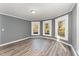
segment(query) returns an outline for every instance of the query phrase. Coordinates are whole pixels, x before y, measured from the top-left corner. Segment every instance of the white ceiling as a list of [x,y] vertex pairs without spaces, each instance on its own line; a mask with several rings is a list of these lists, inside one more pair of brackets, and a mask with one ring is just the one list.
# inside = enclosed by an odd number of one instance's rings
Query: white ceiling
[[[62,15],[71,11],[73,8],[75,4],[73,3],[0,3],[0,14],[2,14],[15,17],[20,18],[26,20],[32,21],[33,20],[42,20],[51,19],[58,16]],[[35,14],[31,14],[31,12],[29,11],[34,10],[37,12]]]

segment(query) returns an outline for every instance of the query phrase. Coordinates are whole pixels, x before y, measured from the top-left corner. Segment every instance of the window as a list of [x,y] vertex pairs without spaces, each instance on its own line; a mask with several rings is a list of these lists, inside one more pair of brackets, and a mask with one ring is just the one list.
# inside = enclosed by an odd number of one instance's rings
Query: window
[[31,26],[32,30],[31,28],[31,34],[34,35],[40,35],[40,22],[31,22]]
[[55,36],[61,39],[68,40],[68,15],[63,16],[56,19],[55,20]]

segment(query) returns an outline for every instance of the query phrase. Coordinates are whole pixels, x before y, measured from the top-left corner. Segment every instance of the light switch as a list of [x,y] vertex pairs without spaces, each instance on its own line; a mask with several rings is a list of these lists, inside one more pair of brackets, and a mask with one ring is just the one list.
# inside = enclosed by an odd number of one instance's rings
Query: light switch
[[2,32],[6,31],[4,30],[6,29],[2,28]]

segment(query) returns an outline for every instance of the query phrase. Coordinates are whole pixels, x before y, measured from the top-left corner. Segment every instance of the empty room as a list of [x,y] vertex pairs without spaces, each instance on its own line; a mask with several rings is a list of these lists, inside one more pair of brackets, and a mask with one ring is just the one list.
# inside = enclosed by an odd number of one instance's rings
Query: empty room
[[79,35],[78,37],[79,33],[79,4],[77,3],[0,3],[0,56],[78,56],[79,54]]

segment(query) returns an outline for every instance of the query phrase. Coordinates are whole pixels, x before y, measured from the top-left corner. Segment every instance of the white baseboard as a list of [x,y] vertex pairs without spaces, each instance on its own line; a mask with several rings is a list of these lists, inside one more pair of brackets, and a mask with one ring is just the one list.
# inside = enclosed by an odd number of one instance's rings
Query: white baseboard
[[75,56],[78,56],[75,50],[71,44],[71,48]]
[[71,44],[61,41],[60,42],[66,45],[70,46],[70,48],[71,48],[74,55],[77,56],[78,56],[75,50]]
[[77,54],[79,55],[79,47],[77,50]]
[[29,39],[31,37],[26,37],[26,38],[15,40],[17,41],[12,41],[7,43],[1,44],[0,47],[8,45],[14,43],[19,42],[23,40]]

